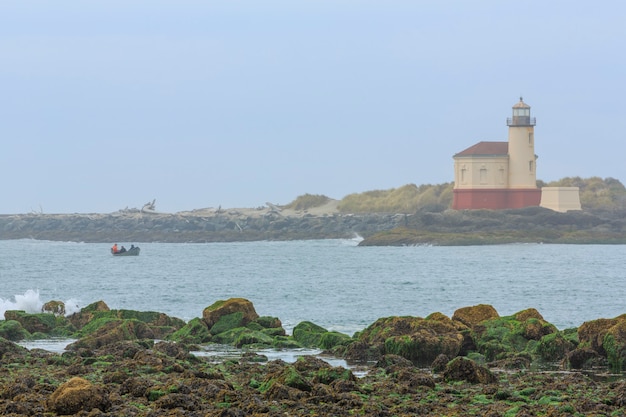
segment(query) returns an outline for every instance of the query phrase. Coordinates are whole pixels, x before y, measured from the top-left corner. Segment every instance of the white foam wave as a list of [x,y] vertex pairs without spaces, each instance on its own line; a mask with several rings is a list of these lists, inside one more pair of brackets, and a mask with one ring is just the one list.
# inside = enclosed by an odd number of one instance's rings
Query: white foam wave
[[[39,290],[35,290],[29,289],[23,294],[14,295],[12,299],[8,299],[0,298],[0,320],[4,319],[4,313],[8,310],[21,310],[27,313],[41,313],[44,302],[41,300]],[[70,299],[65,302],[66,316],[74,313],[80,310],[77,300]]]

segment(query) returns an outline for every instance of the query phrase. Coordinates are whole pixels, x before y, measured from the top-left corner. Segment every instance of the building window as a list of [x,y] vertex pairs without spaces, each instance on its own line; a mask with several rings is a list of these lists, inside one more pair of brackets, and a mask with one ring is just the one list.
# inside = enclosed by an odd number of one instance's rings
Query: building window
[[533,138],[534,134],[533,133],[529,133],[528,140],[529,146],[532,146],[533,144]]
[[482,184],[486,184],[487,182],[487,170],[485,166],[482,166],[480,169],[480,183]]
[[533,161],[529,161],[529,170],[532,174],[534,166],[534,162]]
[[460,173],[460,183],[462,184],[466,183],[466,168],[464,164],[461,168]]

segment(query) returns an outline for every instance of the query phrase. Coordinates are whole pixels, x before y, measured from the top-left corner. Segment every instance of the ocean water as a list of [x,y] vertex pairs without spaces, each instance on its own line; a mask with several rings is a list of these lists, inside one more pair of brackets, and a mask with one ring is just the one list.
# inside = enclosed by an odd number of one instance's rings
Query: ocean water
[[[626,245],[552,245],[532,244],[455,247],[418,246],[414,247],[357,247],[358,239],[346,240],[188,244],[142,243],[140,257],[112,257],[109,244],[100,244],[27,240],[0,241],[0,319],[8,308],[39,312],[44,301],[63,300],[69,313],[101,299],[111,308],[157,311],[186,320],[202,316],[202,310],[216,301],[236,297],[250,299],[259,315],[278,317],[289,333],[298,322],[308,320],[326,328],[350,334],[365,328],[381,317],[404,315],[423,317],[436,311],[451,316],[457,308],[479,304],[492,304],[502,317],[530,307],[536,308],[547,320],[561,329],[576,327],[589,320],[615,317],[626,312]],[[117,242],[128,247],[134,242]]]

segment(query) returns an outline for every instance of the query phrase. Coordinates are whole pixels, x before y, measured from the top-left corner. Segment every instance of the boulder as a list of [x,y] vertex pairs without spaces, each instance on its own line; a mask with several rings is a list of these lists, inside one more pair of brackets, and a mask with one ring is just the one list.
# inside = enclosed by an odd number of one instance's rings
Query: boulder
[[298,323],[293,331],[293,338],[301,345],[305,347],[315,347],[328,350],[338,346],[343,346],[348,344],[353,339],[349,336],[342,333],[328,330],[320,326],[308,321]]
[[458,321],[471,328],[473,326],[482,322],[483,321],[498,318],[500,317],[497,311],[490,305],[480,304],[475,306],[465,307],[456,310],[452,317],[452,321]]
[[75,350],[83,348],[90,349],[96,349],[101,347],[107,345],[126,340],[149,339],[155,339],[154,334],[148,325],[136,319],[129,319],[125,320],[119,319],[96,319],[83,328],[83,331],[88,328],[87,334],[67,347],[68,350]]
[[52,394],[47,401],[47,407],[48,411],[63,415],[72,415],[82,411],[89,413],[94,409],[98,409],[104,412],[110,407],[110,402],[108,398],[108,394],[104,388],[93,384],[85,379],[77,377],[75,377],[60,385]]
[[26,339],[30,337],[30,333],[24,329],[20,322],[15,320],[5,320],[0,322],[0,337],[8,340],[15,341]]
[[562,362],[563,369],[590,369],[597,365],[606,365],[606,358],[604,357],[594,350],[588,347],[579,347],[567,353]]
[[443,374],[444,379],[449,382],[454,381],[466,381],[472,383],[480,383],[485,384],[492,383],[497,381],[497,377],[487,368],[478,364],[474,361],[464,357],[457,357],[447,364]]
[[531,340],[539,340],[546,335],[552,334],[558,331],[555,326],[547,322],[537,310],[533,308],[528,308],[530,309],[522,310],[514,315],[515,320],[523,324],[523,334],[526,339]]
[[622,315],[612,319],[608,319],[602,318],[586,322],[583,323],[578,329],[578,335],[581,345],[584,346],[589,347],[600,354],[605,355],[607,354],[603,346],[605,337],[611,327],[615,326],[620,320],[626,319],[626,315]]
[[549,334],[542,337],[536,347],[535,352],[542,360],[551,362],[563,360],[569,352],[576,348],[576,344],[564,336],[564,332],[557,332],[555,333]]
[[62,301],[51,300],[43,304],[41,311],[44,313],[54,314],[56,316],[64,316],[65,314],[65,303]]
[[607,355],[607,361],[612,370],[617,371],[622,371],[626,370],[626,321],[623,317],[617,321],[617,323],[608,329],[603,341],[603,347]]
[[0,359],[1,361],[5,354],[19,354],[19,355],[28,353],[28,349],[27,349],[12,342],[1,337],[0,338]]
[[[248,300],[241,298],[232,298],[225,301],[220,300],[203,310],[202,318],[210,330],[225,316],[229,316],[232,328],[245,326],[250,322],[255,320],[260,317],[256,312],[252,303]],[[222,331],[227,329],[225,327]]]
[[[377,351],[383,354],[395,354],[410,360],[415,364],[428,366],[440,354],[445,354],[451,357],[457,356],[463,343],[463,336],[455,324],[448,318],[442,315],[437,315],[434,319],[414,317],[389,317],[380,319],[358,334],[357,339],[362,349],[366,349],[370,354]],[[346,352],[347,359],[359,359],[351,356],[354,351],[350,344]]]
[[94,312],[104,311],[108,311],[110,310],[104,301],[98,301],[83,308],[78,312],[71,315],[68,318],[73,325],[79,330],[86,324],[91,321],[94,317]]
[[24,329],[30,333],[42,333],[49,334],[56,326],[56,319],[54,315],[43,313],[38,313],[34,314],[19,310],[7,310],[4,315],[7,321],[13,320],[19,322]]
[[510,316],[488,319],[472,326],[471,336],[478,352],[483,355],[489,361],[499,360],[522,353],[534,353],[534,346],[543,336],[558,332],[555,326],[547,322],[533,309],[527,309]]
[[192,319],[182,327],[172,334],[168,335],[165,339],[187,344],[199,344],[211,342],[212,337],[206,324],[202,319],[198,318]]
[[[283,394],[279,394],[276,391],[277,387],[281,393],[286,390],[283,387],[291,389],[295,389],[301,392],[310,392],[313,386],[311,382],[297,370],[295,366],[285,364],[281,364],[277,370],[267,375],[259,388],[260,392],[265,392],[269,398],[283,397]],[[296,397],[301,399],[301,394],[297,393]],[[293,393],[286,397],[288,398],[293,397]]]

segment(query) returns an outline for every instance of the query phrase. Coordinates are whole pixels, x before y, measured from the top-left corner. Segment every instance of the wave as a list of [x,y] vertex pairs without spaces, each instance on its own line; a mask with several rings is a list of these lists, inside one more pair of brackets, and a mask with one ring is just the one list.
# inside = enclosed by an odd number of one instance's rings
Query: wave
[[[9,310],[18,310],[33,314],[36,313],[41,313],[44,302],[40,298],[39,290],[35,290],[29,289],[23,294],[14,295],[12,299],[8,299],[0,298],[0,320],[4,319],[4,313]],[[70,299],[64,302],[65,306],[65,315],[68,316],[81,310],[76,300]]]

